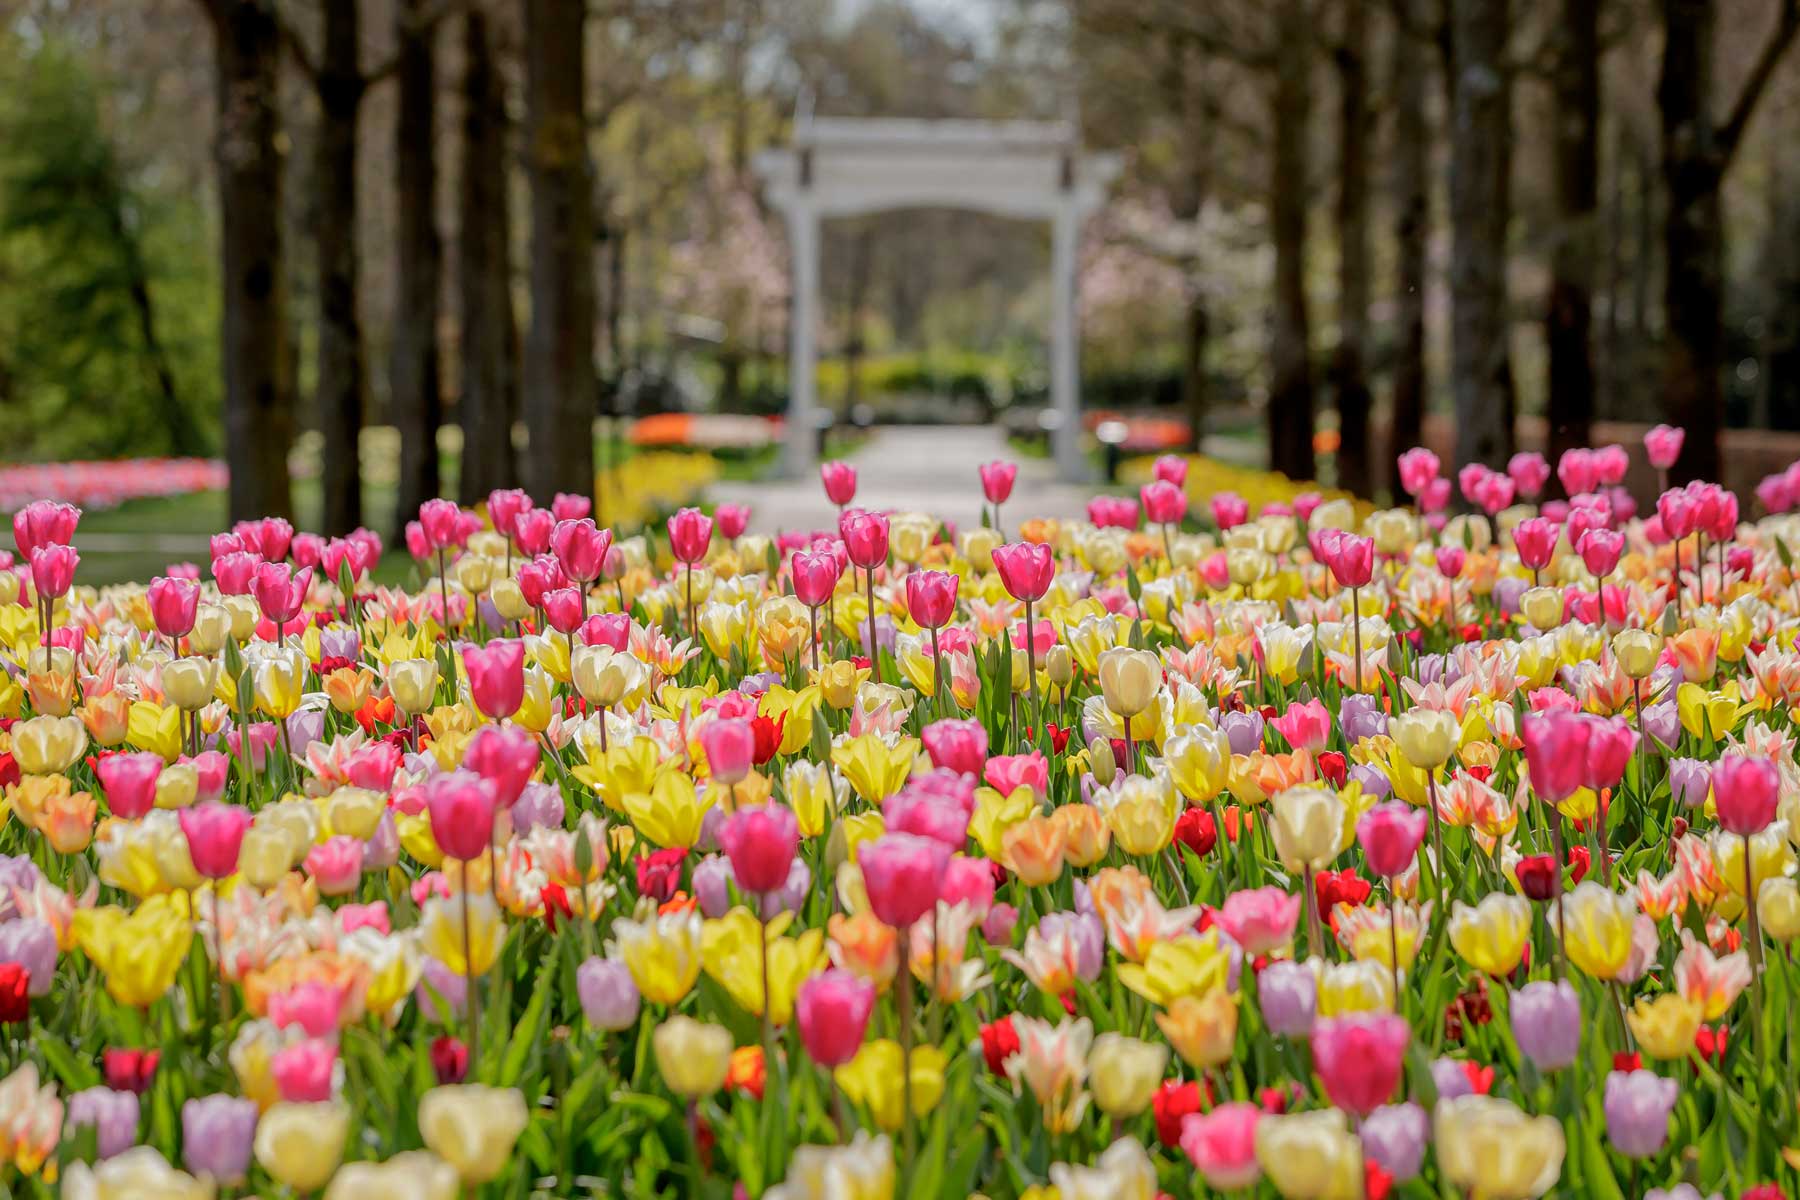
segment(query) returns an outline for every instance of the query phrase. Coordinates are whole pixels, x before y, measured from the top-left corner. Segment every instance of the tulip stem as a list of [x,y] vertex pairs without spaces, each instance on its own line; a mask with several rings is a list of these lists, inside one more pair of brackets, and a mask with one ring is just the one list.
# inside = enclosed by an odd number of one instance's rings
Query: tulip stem
[[1390,961],[1395,1011],[1403,1014],[1403,994],[1400,989],[1398,940],[1397,933],[1397,918],[1398,896],[1393,875],[1386,878],[1389,895]]
[[940,713],[944,712],[943,683],[943,661],[939,645],[939,627],[933,626],[930,631],[931,635],[933,662],[933,697],[935,705]]
[[820,667],[819,656],[819,639],[818,610],[816,606],[809,606],[811,658],[813,670],[816,674]]
[[[450,607],[447,583],[447,566],[445,549],[439,546],[437,553],[439,574],[442,624],[446,640],[450,642]],[[451,693],[453,700],[457,690],[457,675],[456,656],[452,642],[449,656]],[[278,636],[281,631],[278,624]]]
[[1762,1083],[1762,986],[1763,958],[1753,875],[1753,855],[1750,835],[1743,836],[1744,865],[1745,909],[1747,928],[1746,940],[1751,971],[1750,990],[1752,1014],[1752,1037],[1758,1065],[1756,1094],[1760,1095]]
[[1434,879],[1437,885],[1438,899],[1441,908],[1443,904],[1445,888],[1444,881],[1445,861],[1442,846],[1442,838],[1435,777],[1436,766],[1426,769],[1431,830],[1433,839]]
[[465,860],[462,864],[461,914],[465,985],[465,1004],[468,1016],[470,1073],[475,1074],[479,1060],[479,1004],[476,978],[473,967],[473,952],[469,900],[471,863]]
[[[1032,601],[1028,598],[1024,600],[1025,620],[1025,643],[1028,660],[1028,684],[1031,701],[1033,728],[1041,727],[1042,714],[1039,700],[1035,661],[1035,641],[1033,629],[1033,614]],[[1129,737],[1129,722],[1127,722],[1127,737]]]
[[1321,933],[1319,916],[1317,908],[1317,899],[1312,868],[1309,864],[1303,866],[1303,898],[1308,924],[1308,936],[1309,956],[1316,957],[1320,954]]
[[895,983],[898,1031],[901,1052],[903,1145],[900,1177],[903,1187],[910,1179],[915,1149],[915,1140],[910,1063],[913,1041],[909,955],[910,929],[899,929],[897,938],[899,959]]
[[[760,936],[760,964],[762,999],[761,1028],[763,1049],[766,1069],[772,1070],[774,1065],[772,1026],[772,1002],[769,986],[769,931],[763,903],[767,896],[758,893],[756,906]],[[734,810],[735,806],[735,788],[734,784]]]
[[685,580],[685,604],[687,616],[687,633],[689,637],[699,637],[695,620],[693,593],[693,585],[694,563],[688,562]]
[[882,683],[882,677],[877,636],[875,595],[873,573],[875,569],[871,566],[866,569],[866,577],[868,608],[868,646],[872,677],[877,684]]
[[1552,834],[1555,859],[1551,876],[1553,896],[1556,908],[1556,949],[1553,959],[1556,978],[1560,980],[1566,975],[1563,959],[1563,943],[1566,937],[1566,916],[1562,872],[1565,855],[1561,812],[1552,805],[1549,818]]
[[1352,611],[1350,615],[1353,637],[1354,672],[1355,689],[1358,693],[1362,692],[1363,677],[1362,672],[1363,663],[1361,650],[1359,588],[1353,586],[1350,590],[1352,599]]

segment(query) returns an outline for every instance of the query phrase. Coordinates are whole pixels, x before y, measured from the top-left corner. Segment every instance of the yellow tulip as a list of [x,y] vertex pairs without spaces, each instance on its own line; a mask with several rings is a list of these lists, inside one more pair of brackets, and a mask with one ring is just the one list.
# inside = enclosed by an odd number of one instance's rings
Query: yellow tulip
[[1334,792],[1320,787],[1303,786],[1285,789],[1272,800],[1273,820],[1271,831],[1277,853],[1288,871],[1320,870],[1340,853],[1345,820],[1345,806]]
[[1168,773],[1160,772],[1156,776],[1128,775],[1111,788],[1098,789],[1093,802],[1104,814],[1118,844],[1127,854],[1142,857],[1157,854],[1171,843],[1181,804]]
[[1393,1011],[1395,999],[1392,976],[1389,968],[1373,960],[1357,960],[1346,963],[1327,963],[1314,957],[1307,962],[1314,972],[1317,985],[1317,1016],[1328,1017],[1358,1012]]
[[543,733],[548,727],[552,716],[558,711],[552,676],[541,667],[531,667],[524,671],[524,687],[519,708],[511,718],[515,724],[533,733]]
[[[722,918],[707,921],[702,925],[701,955],[705,972],[725,989],[739,1007],[752,1016],[764,1016],[763,963],[761,944],[766,929],[747,908],[737,907]],[[791,914],[783,914],[767,926],[768,1017],[775,1026],[786,1026],[792,1022],[796,994],[802,982],[825,965],[824,932],[818,928],[805,931],[797,939],[778,936],[788,924]]]
[[1460,739],[1460,731],[1456,717],[1448,711],[1415,708],[1392,718],[1388,730],[1400,752],[1411,765],[1428,771],[1440,766],[1453,755]]
[[1110,1118],[1130,1118],[1147,1108],[1160,1082],[1169,1055],[1166,1047],[1109,1032],[1097,1036],[1089,1052],[1088,1066],[1091,1089],[1095,1106]]
[[256,705],[264,713],[278,720],[283,720],[298,709],[303,699],[307,674],[307,665],[303,656],[290,653],[276,653],[256,663],[252,671],[253,692]]
[[648,737],[634,737],[615,742],[602,754],[588,753],[589,763],[575,767],[572,773],[592,790],[607,807],[621,813],[625,812],[625,797],[633,793],[649,793],[663,762],[657,742]]
[[1165,1013],[1157,1014],[1155,1019],[1162,1032],[1185,1062],[1201,1070],[1221,1065],[1231,1059],[1235,1043],[1239,1017],[1237,996],[1221,988],[1198,995],[1179,995],[1169,1004]]
[[1227,783],[1232,758],[1229,741],[1221,730],[1198,725],[1170,738],[1163,746],[1165,764],[1177,790],[1191,803],[1203,804],[1215,798]]
[[1693,737],[1722,740],[1735,724],[1739,706],[1734,686],[1719,692],[1711,692],[1697,684],[1684,682],[1676,690],[1677,709],[1682,727]]
[[368,789],[341,786],[326,797],[323,804],[325,835],[343,834],[365,841],[374,835],[383,815],[387,812],[386,796]]
[[872,1137],[865,1131],[858,1130],[850,1144],[837,1146],[804,1145],[796,1147],[790,1161],[786,1182],[765,1194],[765,1200],[894,1200],[897,1177],[892,1147],[886,1135]]
[[113,906],[77,910],[72,920],[76,944],[103,974],[108,993],[121,1004],[144,1009],[173,988],[178,973],[186,960],[193,934],[184,898],[161,894],[145,899],[130,915]]
[[213,1200],[216,1190],[213,1180],[206,1177],[197,1178],[171,1166],[155,1147],[139,1145],[90,1166],[79,1160],[72,1161],[62,1181],[61,1195],[65,1197],[86,1197],[92,1200],[134,1200],[151,1197],[155,1200]]
[[606,645],[586,646],[576,647],[572,664],[573,681],[578,692],[591,704],[606,708],[616,705],[646,682],[649,674],[648,668],[635,656]]
[[1778,941],[1788,942],[1800,935],[1800,886],[1791,879],[1766,879],[1759,886],[1757,900],[1757,916],[1762,931]]
[[1229,977],[1231,955],[1222,947],[1216,930],[1210,929],[1203,934],[1182,936],[1152,943],[1142,963],[1119,963],[1115,969],[1118,979],[1128,988],[1159,1006],[1169,1007],[1181,996],[1202,996],[1224,987]]
[[640,834],[650,841],[665,848],[691,847],[698,844],[706,812],[714,805],[711,794],[697,794],[692,777],[677,768],[660,771],[648,792],[633,792],[624,796],[624,810]]
[[1365,1192],[1361,1142],[1347,1127],[1343,1111],[1333,1108],[1296,1114],[1264,1116],[1255,1126],[1254,1140],[1256,1157],[1273,1188],[1282,1196],[1310,1200],[1361,1200]]
[[389,691],[397,706],[409,716],[417,716],[430,710],[434,706],[439,677],[439,668],[436,659],[419,657],[391,661],[386,676]]
[[878,734],[866,733],[833,748],[831,758],[856,792],[867,804],[878,804],[901,789],[909,775],[919,748],[917,738],[901,737],[891,746]]
[[455,1200],[460,1191],[459,1177],[455,1167],[427,1151],[405,1151],[382,1162],[356,1162],[344,1164],[333,1177],[324,1195],[325,1200]]
[[1508,1100],[1473,1094],[1439,1102],[1434,1115],[1434,1140],[1439,1166],[1447,1182],[1475,1200],[1535,1200],[1551,1190],[1560,1176],[1565,1150],[1565,1137],[1561,1123],[1552,1116],[1530,1117]]
[[[1749,839],[1754,888],[1759,890],[1769,881],[1783,878],[1791,872],[1796,862],[1795,852],[1788,839],[1789,827],[1785,821],[1777,820]],[[1709,838],[1714,869],[1729,895],[1742,897],[1745,893],[1744,837],[1715,830]]]
[[417,1114],[420,1133],[427,1147],[453,1167],[465,1186],[472,1188],[496,1179],[507,1166],[515,1145],[529,1118],[523,1094],[515,1088],[498,1088],[477,1084],[434,1087],[421,1098]]
[[725,1027],[700,1022],[684,1015],[677,1015],[666,1020],[654,1030],[652,1043],[658,1071],[667,1086],[679,1096],[692,1101],[714,1093],[724,1084],[734,1046],[731,1033]]
[[626,965],[644,998],[654,1003],[669,1005],[677,1004],[694,985],[702,966],[702,922],[698,913],[677,911],[657,914],[652,906],[644,906],[635,919],[617,919],[612,927],[618,956]]
[[1621,669],[1628,678],[1635,680],[1646,679],[1653,672],[1662,650],[1661,639],[1644,629],[1626,629],[1615,635],[1611,644],[1612,652]]
[[1652,1058],[1662,1060],[1686,1059],[1694,1050],[1694,1040],[1705,1016],[1701,1003],[1675,992],[1669,992],[1653,998],[1641,997],[1627,1013],[1627,1022],[1641,1050]]
[[35,717],[15,724],[11,732],[13,754],[20,772],[29,775],[52,775],[64,773],[80,760],[88,745],[87,731],[80,719],[73,716],[46,716]]
[[[878,1126],[887,1131],[900,1129],[905,1100],[901,1048],[896,1041],[881,1039],[865,1043],[851,1062],[835,1069],[834,1079],[851,1102],[866,1107]],[[943,1093],[947,1060],[943,1051],[934,1045],[914,1046],[910,1056],[911,1109],[915,1118],[926,1116],[937,1104]]]
[[165,706],[142,700],[131,703],[128,721],[127,740],[139,748],[157,753],[172,764],[181,752],[180,724],[181,710],[173,705]]
[[339,1100],[309,1103],[277,1103],[263,1114],[255,1130],[254,1149],[256,1160],[277,1181],[298,1193],[315,1192],[327,1182],[340,1164],[349,1132],[350,1110]]
[[1149,707],[1162,683],[1161,662],[1151,651],[1117,647],[1101,655],[1099,662],[1099,678],[1107,709],[1124,719],[1133,718]]
[[1568,924],[1562,938],[1565,955],[1582,971],[1597,979],[1612,980],[1623,970],[1629,959],[1635,910],[1630,898],[1612,892],[1595,881],[1584,881],[1564,896],[1558,906],[1552,906],[1552,924],[1557,925],[1559,908]]
[[1504,976],[1513,971],[1521,960],[1531,931],[1531,907],[1523,897],[1497,891],[1486,896],[1472,909],[1460,901],[1454,902],[1447,933],[1456,952],[1473,966],[1491,976]]
[[[454,974],[482,976],[494,965],[506,940],[507,932],[503,917],[492,896],[484,893],[465,892],[453,897],[437,897],[426,902],[419,925],[421,948],[429,955],[439,960]],[[467,905],[466,917],[468,932],[464,935],[465,897]]]
[[204,657],[185,657],[166,664],[161,671],[161,680],[164,692],[171,703],[182,710],[192,712],[204,707],[210,702],[217,688],[219,669],[217,660]]

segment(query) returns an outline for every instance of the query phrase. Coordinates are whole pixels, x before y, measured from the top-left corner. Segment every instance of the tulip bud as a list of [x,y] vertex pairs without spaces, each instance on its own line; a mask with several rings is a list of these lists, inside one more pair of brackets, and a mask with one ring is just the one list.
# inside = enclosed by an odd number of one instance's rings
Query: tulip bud
[[1782,877],[1763,880],[1760,884],[1757,901],[1757,916],[1763,932],[1780,942],[1788,942],[1800,935],[1800,886],[1791,878]]
[[390,692],[397,706],[410,717],[429,711],[434,705],[439,673],[438,664],[434,659],[418,658],[396,661],[390,665],[387,680]]
[[195,803],[198,793],[199,773],[192,764],[178,763],[165,766],[155,779],[155,808],[170,810],[187,808]]
[[1050,682],[1054,687],[1067,688],[1073,680],[1073,665],[1071,656],[1067,647],[1059,643],[1051,647],[1045,658],[1045,668]]
[[501,618],[508,621],[518,621],[530,615],[531,610],[517,581],[511,578],[504,578],[493,581],[489,592],[490,598]]
[[1098,664],[1102,691],[1108,709],[1126,720],[1133,718],[1150,706],[1161,683],[1161,664],[1155,654],[1146,650],[1133,650],[1117,647],[1102,654]]
[[472,595],[478,595],[485,591],[493,578],[494,570],[491,560],[476,554],[471,553],[459,558],[452,568],[454,581]]
[[169,663],[162,669],[161,678],[164,691],[169,700],[186,712],[194,712],[210,703],[213,698],[218,676],[218,663],[211,658],[187,657]]
[[253,635],[261,618],[261,611],[256,601],[248,595],[231,595],[223,597],[221,602],[230,615],[230,635],[236,642],[245,642]]
[[1561,590],[1551,587],[1536,587],[1528,589],[1520,598],[1520,609],[1532,625],[1539,630],[1552,630],[1562,623],[1564,599]]
[[1612,651],[1621,668],[1628,678],[1639,680],[1646,678],[1652,673],[1661,654],[1661,643],[1659,638],[1644,629],[1628,629],[1620,632],[1611,640]]
[[1090,769],[1096,783],[1102,787],[1110,786],[1114,779],[1117,771],[1117,761],[1110,743],[1105,737],[1095,736],[1088,745]]

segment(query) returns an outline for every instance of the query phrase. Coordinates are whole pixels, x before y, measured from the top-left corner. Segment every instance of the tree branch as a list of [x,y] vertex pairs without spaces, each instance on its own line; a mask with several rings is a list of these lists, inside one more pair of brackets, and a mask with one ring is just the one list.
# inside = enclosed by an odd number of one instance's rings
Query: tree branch
[[1736,151],[1761,96],[1787,48],[1800,30],[1800,0],[1782,0],[1777,23],[1745,81],[1728,119],[1717,132],[1715,141],[1723,164],[1728,164]]

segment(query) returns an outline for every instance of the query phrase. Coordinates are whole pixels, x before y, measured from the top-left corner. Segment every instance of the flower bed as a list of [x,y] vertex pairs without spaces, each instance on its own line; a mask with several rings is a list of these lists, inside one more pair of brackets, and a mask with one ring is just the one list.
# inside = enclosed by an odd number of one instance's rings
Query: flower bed
[[[520,492],[496,492],[479,515],[433,500],[406,538],[431,578],[415,593],[361,583],[384,551],[376,538],[304,539],[274,519],[218,535],[208,577],[93,590],[79,584],[79,513],[44,502],[15,519],[21,567],[0,575],[0,775],[13,819],[0,828],[0,1018],[10,1026],[0,1111],[12,1195],[430,1197],[592,1194],[1030,1200],[1230,1194],[1303,1198],[1779,1195],[1795,1156],[1796,838],[1794,516],[1742,521],[1734,497],[1704,484],[1669,490],[1641,521],[1609,500],[1624,453],[1608,447],[1558,464],[1570,500],[1532,506],[1551,472],[1539,459],[1458,473],[1477,515],[1447,518],[1448,483],[1422,451],[1402,463],[1415,508],[1370,513],[1302,492],[1259,514],[1176,459],[1155,462],[1134,506],[1108,497],[1103,524],[1039,523],[1040,540],[1006,544],[985,528],[946,541],[929,515],[862,513],[846,463],[822,469],[839,536],[774,543],[745,535],[743,509],[676,511],[654,538],[613,539],[573,496],[540,511]],[[1004,504],[1014,473],[990,466],[979,486]]]
[[118,460],[17,464],[0,467],[0,511],[13,512],[34,500],[49,499],[93,509],[111,508],[132,499],[178,495],[225,488],[229,474],[221,460],[158,458]]

